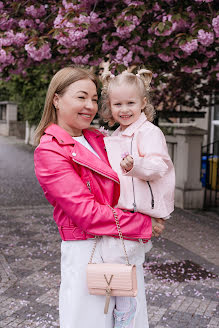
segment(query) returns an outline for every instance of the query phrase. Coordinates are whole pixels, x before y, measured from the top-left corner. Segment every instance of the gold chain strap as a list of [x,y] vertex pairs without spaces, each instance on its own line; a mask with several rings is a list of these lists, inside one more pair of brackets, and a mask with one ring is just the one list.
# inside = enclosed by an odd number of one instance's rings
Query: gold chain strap
[[94,246],[93,247],[91,255],[89,262],[89,264],[91,264],[93,260],[94,253],[96,248],[97,243],[97,239],[100,237],[96,236],[95,237]]
[[[129,265],[130,265],[126,249],[123,237],[120,226],[117,214],[114,208],[113,208],[109,205],[107,205],[112,211],[114,215],[115,220],[118,232],[120,240],[122,241],[124,251],[126,259],[126,264]],[[92,251],[89,263],[90,265],[92,262],[93,258],[97,243],[97,239],[100,237],[96,236],[95,237],[95,241]]]

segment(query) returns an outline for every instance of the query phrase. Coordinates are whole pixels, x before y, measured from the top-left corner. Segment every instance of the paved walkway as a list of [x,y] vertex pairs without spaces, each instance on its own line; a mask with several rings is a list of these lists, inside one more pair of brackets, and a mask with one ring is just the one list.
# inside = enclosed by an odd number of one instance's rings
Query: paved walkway
[[[0,327],[44,328],[59,327],[58,318],[58,288],[60,281],[60,238],[55,224],[52,218],[52,208],[44,201],[38,185],[33,176],[32,155],[32,150],[23,144],[17,145],[16,141],[9,143],[5,138],[0,138],[0,177],[4,182],[4,192],[11,191],[9,195],[2,197],[2,189],[0,189],[0,318]],[[219,270],[218,244],[219,216],[213,212],[187,211],[176,209],[172,219],[168,221],[162,238],[154,239],[154,247],[147,257],[145,264],[145,288],[147,297],[150,328],[203,328],[214,328],[219,327],[219,311],[218,298],[219,282],[218,278]],[[13,176],[20,176],[23,166],[29,167],[27,181],[31,182],[29,188],[35,191],[25,197],[20,193],[16,183],[17,177],[13,181]],[[11,181],[6,189],[6,181],[3,176],[9,176]],[[13,173],[12,168],[13,164],[19,169]],[[26,156],[22,166],[20,161]],[[10,205],[10,195],[14,201]],[[34,206],[28,205],[27,201],[32,205],[32,196]],[[1,155],[4,147],[4,158]],[[17,160],[12,155],[18,155]],[[25,184],[25,175],[22,182]],[[11,156],[10,161],[7,154]],[[80,324],[76,328],[80,328]]]
[[44,196],[41,188],[39,185],[34,173],[33,149],[30,145],[25,145],[23,140],[12,137],[6,137],[0,136],[0,206],[34,205],[44,204],[48,203]]

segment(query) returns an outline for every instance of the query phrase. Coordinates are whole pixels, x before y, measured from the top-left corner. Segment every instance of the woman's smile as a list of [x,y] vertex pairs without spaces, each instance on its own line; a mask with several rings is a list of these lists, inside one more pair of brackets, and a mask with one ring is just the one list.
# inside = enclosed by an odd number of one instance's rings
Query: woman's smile
[[86,113],[77,113],[83,117],[83,118],[91,120],[89,119],[93,118],[93,115]]

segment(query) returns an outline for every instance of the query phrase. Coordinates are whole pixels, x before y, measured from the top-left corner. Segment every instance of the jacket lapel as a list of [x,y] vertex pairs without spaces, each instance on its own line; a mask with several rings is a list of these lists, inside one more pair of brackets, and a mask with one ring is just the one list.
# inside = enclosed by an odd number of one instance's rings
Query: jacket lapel
[[93,130],[83,130],[83,134],[89,143],[97,153],[100,158],[99,158],[85,147],[75,140],[62,128],[55,124],[51,124],[50,126],[45,129],[45,133],[52,136],[56,138],[57,141],[61,146],[68,145],[72,147],[68,147],[70,153],[69,154],[73,161],[81,165],[85,166],[98,173],[119,183],[119,179],[117,175],[110,166],[107,156],[103,139],[104,136],[97,130],[91,131]]
[[88,142],[97,153],[101,157],[99,158],[94,154],[92,152],[88,151],[86,147],[75,141],[74,151],[72,153],[72,160],[77,163],[87,167],[96,172],[113,180],[119,184],[119,179],[116,172],[112,170],[109,163],[103,140],[103,135],[97,131],[84,130],[83,133]]

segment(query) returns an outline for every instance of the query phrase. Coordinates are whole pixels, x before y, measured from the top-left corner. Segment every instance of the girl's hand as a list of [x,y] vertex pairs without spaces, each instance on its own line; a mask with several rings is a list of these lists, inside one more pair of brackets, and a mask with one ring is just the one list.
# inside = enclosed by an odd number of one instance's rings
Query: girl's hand
[[128,172],[129,171],[133,168],[134,160],[130,155],[128,155],[124,157],[120,163],[120,165],[124,171]]
[[159,218],[155,218],[151,217],[152,223],[152,236],[159,237],[162,232],[163,232],[164,228],[165,221],[163,219]]

